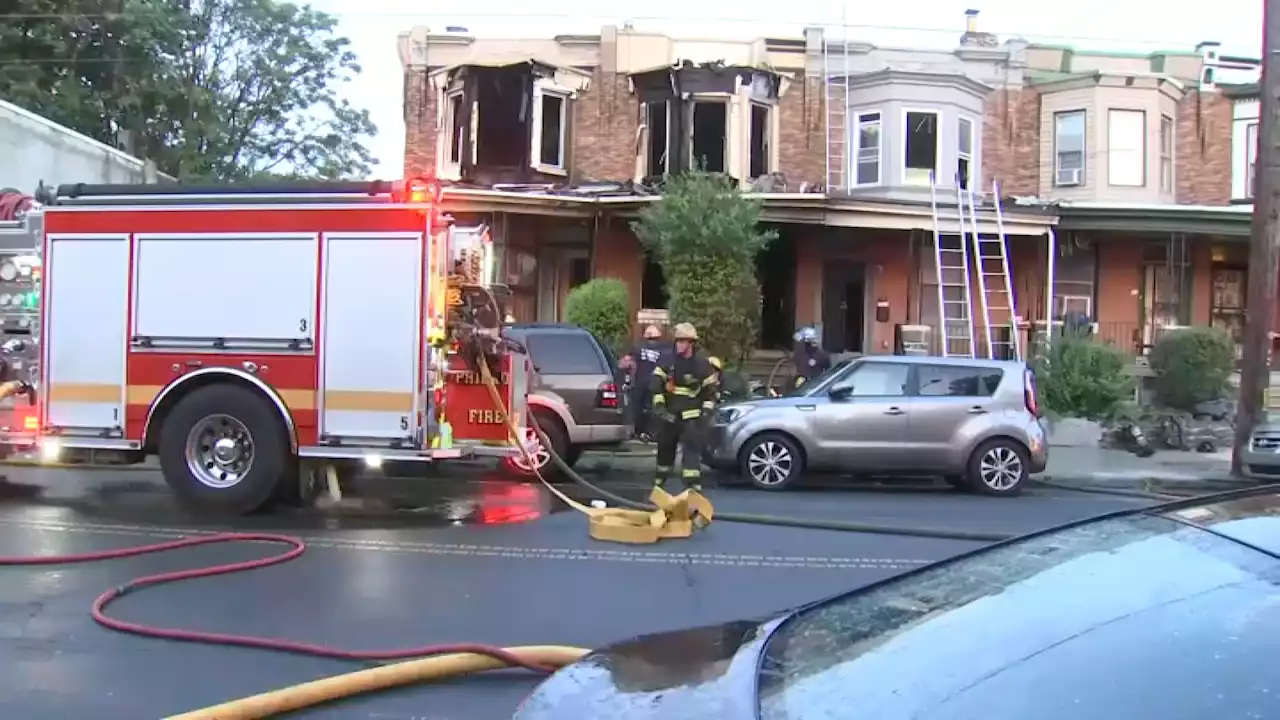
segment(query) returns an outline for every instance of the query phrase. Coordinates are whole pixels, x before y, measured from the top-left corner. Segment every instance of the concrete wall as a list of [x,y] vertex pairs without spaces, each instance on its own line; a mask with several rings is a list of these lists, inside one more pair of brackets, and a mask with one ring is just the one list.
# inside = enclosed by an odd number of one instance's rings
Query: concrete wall
[[0,182],[0,187],[11,187],[25,193],[33,193],[41,181],[48,185],[75,183],[143,183],[147,174],[144,161],[59,125],[12,104],[0,100]]

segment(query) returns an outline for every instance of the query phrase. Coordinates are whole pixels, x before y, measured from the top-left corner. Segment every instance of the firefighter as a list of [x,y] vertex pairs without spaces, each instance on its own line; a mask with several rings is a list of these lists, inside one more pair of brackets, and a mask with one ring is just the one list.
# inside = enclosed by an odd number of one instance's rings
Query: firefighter
[[797,344],[793,353],[793,359],[795,374],[794,387],[798,388],[827,370],[831,367],[830,357],[818,344],[818,333],[812,326],[806,326],[796,333],[795,337]]
[[679,323],[674,330],[674,352],[668,355],[654,368],[651,386],[654,418],[660,421],[655,486],[660,487],[668,480],[675,464],[677,449],[681,451],[681,476],[685,486],[694,490],[701,490],[702,445],[704,426],[703,418],[714,410],[718,390],[716,368],[696,349],[697,331],[691,323]]
[[631,375],[631,401],[633,428],[633,436],[647,443],[654,429],[650,420],[650,408],[652,373],[665,356],[669,356],[672,351],[670,344],[663,341],[663,331],[658,325],[650,324],[644,328],[643,342],[634,347],[629,356]]

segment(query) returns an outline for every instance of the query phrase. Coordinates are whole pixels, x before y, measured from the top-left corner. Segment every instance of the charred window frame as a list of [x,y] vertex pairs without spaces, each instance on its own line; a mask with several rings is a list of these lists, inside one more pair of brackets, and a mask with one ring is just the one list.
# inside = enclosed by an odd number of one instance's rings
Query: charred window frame
[[688,118],[687,134],[690,150],[690,169],[716,173],[727,172],[729,140],[729,121],[730,111],[729,98],[694,98]]
[[644,116],[642,120],[647,130],[646,145],[644,149],[646,161],[645,170],[646,177],[659,177],[667,175],[671,170],[672,132],[672,106],[670,100],[649,101],[642,104]]
[[572,94],[568,91],[544,87],[535,87],[534,96],[533,131],[531,135],[531,166],[543,172],[564,173],[567,167],[567,147],[570,99]]
[[448,134],[448,163],[455,165],[461,164],[463,153],[463,110],[464,94],[461,88],[447,92],[445,96],[445,106],[446,110],[444,126]]
[[957,123],[958,134],[956,172],[956,180],[960,188],[967,189],[974,187],[975,183],[975,158],[977,154],[975,129],[976,123],[970,117],[959,117]]
[[750,105],[749,150],[748,167],[749,178],[753,180],[772,172],[772,159],[771,154],[772,148],[773,114],[771,105],[752,101]]

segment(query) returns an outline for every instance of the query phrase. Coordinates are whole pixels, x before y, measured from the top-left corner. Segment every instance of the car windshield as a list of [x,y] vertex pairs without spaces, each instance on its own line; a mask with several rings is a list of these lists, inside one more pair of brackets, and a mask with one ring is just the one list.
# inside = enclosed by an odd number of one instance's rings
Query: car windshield
[[806,396],[825,391],[830,382],[834,378],[853,363],[854,359],[845,359],[838,362],[812,380],[797,388],[793,388],[786,392],[784,396]]
[[1269,668],[1280,636],[1280,614],[1273,611],[1280,594],[1280,561],[1242,545],[1164,518],[1140,516],[1091,523],[1002,546],[802,609],[776,629],[764,650],[759,675],[760,720],[801,720],[846,717],[884,718],[1018,720],[1130,720],[1138,718],[1280,717],[1280,696]]

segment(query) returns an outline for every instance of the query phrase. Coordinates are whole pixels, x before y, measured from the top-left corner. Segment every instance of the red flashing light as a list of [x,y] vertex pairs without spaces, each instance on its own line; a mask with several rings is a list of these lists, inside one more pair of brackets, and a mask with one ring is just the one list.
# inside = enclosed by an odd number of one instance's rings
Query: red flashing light
[[416,177],[405,180],[405,195],[407,202],[416,204],[435,203],[439,201],[441,189],[439,185],[426,178],[420,177]]

